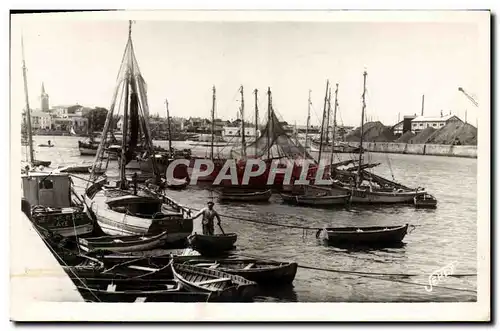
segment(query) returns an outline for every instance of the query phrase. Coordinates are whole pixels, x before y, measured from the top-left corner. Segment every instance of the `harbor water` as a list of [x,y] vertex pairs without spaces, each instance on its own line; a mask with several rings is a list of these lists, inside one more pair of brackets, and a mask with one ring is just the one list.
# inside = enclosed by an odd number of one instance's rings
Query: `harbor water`
[[[317,209],[284,205],[276,193],[267,204],[216,204],[214,208],[222,214],[285,225],[316,227],[391,225],[413,224],[417,227],[405,237],[403,247],[397,248],[362,250],[351,250],[325,246],[316,237],[315,231],[289,228],[254,223],[222,217],[222,224],[225,232],[234,232],[239,234],[235,253],[278,260],[289,260],[297,262],[300,266],[368,273],[363,275],[299,268],[292,288],[271,290],[260,300],[267,301],[333,302],[387,302],[476,301],[477,278],[473,276],[449,277],[441,279],[440,286],[428,291],[429,277],[433,272],[450,264],[455,263],[455,274],[476,274],[477,266],[477,159],[447,157],[373,153],[365,156],[365,162],[381,162],[380,166],[373,169],[375,173],[412,187],[423,187],[438,199],[438,207],[434,210],[419,210],[412,205],[382,206],[352,206],[350,210],[344,208],[330,209]],[[37,159],[53,161],[50,170],[60,165],[94,161],[92,157],[79,156],[77,137],[35,136],[33,146],[50,141],[56,146],[52,148],[35,147]],[[208,190],[196,187],[189,187],[182,191],[172,191],[166,193],[183,205],[198,209],[204,207],[213,194]],[[195,156],[206,156],[208,147],[196,147],[184,142],[173,142],[174,147],[191,148]],[[340,154],[334,160],[346,159],[352,155]],[[167,142],[155,141],[156,145],[167,147]],[[84,182],[74,179],[76,185],[85,186]],[[389,276],[380,274],[397,274]]]

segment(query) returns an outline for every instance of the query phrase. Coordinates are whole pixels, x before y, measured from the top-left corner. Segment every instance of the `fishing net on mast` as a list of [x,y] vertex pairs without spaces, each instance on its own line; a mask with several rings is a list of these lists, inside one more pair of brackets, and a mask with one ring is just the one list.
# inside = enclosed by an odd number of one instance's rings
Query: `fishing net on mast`
[[[300,143],[294,141],[288,134],[273,110],[271,110],[270,118],[260,136],[253,142],[246,146],[247,156],[263,159],[280,159],[284,158],[293,159],[306,159],[315,160]],[[241,157],[241,152],[234,148],[231,152],[232,158],[237,158]]]
[[[116,80],[116,84],[113,95],[110,110],[108,111],[101,140],[92,169],[91,181],[97,178],[95,170],[107,168],[109,158],[104,158],[104,152],[111,142],[111,138],[115,138],[113,132],[115,115],[121,115],[122,126],[126,125],[128,129],[125,136],[121,138],[125,140],[126,152],[126,162],[128,163],[135,155],[139,150],[138,146],[144,148],[149,154],[153,154],[153,147],[151,143],[151,132],[148,121],[149,115],[149,108],[147,100],[147,85],[141,73],[134,51],[132,40],[130,34],[126,45]],[[127,123],[123,123],[127,112]]]

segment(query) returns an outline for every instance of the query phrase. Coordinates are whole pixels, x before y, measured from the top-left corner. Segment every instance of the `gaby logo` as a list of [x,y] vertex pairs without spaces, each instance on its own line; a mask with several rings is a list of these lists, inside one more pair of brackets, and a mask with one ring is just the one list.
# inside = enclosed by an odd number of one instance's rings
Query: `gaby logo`
[[426,291],[428,292],[432,292],[433,288],[431,287],[436,286],[443,280],[446,279],[449,275],[453,275],[455,271],[456,265],[459,263],[455,261],[435,271],[430,275],[429,276],[429,285],[425,287]]
[[[232,185],[249,185],[250,179],[262,176],[267,176],[267,185],[272,185],[275,181],[278,175],[283,175],[283,184],[288,185],[305,185],[310,184],[310,178],[314,177],[314,183],[318,185],[327,185],[332,183],[331,179],[325,179],[329,166],[327,162],[322,160],[319,165],[315,164],[312,160],[305,159],[293,160],[284,159],[280,160],[273,160],[268,166],[262,159],[249,159],[245,160],[244,164],[237,164],[235,159],[227,159],[222,166],[216,167],[213,161],[209,159],[195,159],[189,184],[196,185],[199,179],[209,176],[214,175],[214,170],[217,170],[212,184],[218,185],[225,180],[229,180]],[[173,178],[176,167],[181,166],[190,167],[190,161],[186,159],[176,159],[171,162],[167,168],[166,174],[167,178]],[[297,169],[300,169],[300,173],[299,178],[292,181],[292,176]]]

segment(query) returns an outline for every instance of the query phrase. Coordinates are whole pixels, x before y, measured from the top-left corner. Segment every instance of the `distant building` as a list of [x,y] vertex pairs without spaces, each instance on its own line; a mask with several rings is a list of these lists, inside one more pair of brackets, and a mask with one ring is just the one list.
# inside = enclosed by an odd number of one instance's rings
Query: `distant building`
[[49,105],[49,96],[45,91],[44,84],[42,81],[41,94],[41,111],[46,112],[48,112],[50,108]]
[[450,115],[438,117],[433,117],[419,116],[411,120],[411,131],[414,133],[418,133],[425,129],[429,127],[436,129],[443,127],[447,124],[451,122],[464,122],[455,115]]
[[[241,137],[241,127],[231,126],[225,126],[222,131],[222,135],[226,140],[226,138]],[[256,132],[255,127],[245,127],[245,136],[250,138],[251,137],[255,137]],[[257,135],[258,133],[260,136],[260,131],[257,131]]]
[[51,114],[41,111],[32,111],[30,115],[32,129],[37,130],[41,129],[42,130],[48,130],[52,128],[53,120]]
[[393,132],[394,135],[401,135],[407,132],[407,131],[411,131],[412,129],[411,121],[417,117],[416,115],[405,115],[403,120],[399,122],[391,128]]

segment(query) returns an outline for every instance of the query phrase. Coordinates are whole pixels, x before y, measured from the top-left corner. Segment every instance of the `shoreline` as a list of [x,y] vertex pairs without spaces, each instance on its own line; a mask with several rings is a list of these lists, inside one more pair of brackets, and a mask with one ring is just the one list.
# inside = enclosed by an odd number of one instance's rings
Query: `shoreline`
[[[450,145],[428,144],[391,143],[387,142],[363,142],[363,147],[366,151],[371,152],[397,154],[419,155],[432,156],[444,156],[449,157],[472,158],[477,159],[477,146],[473,145]],[[359,147],[360,144],[355,142],[350,142],[348,143],[354,146]]]

